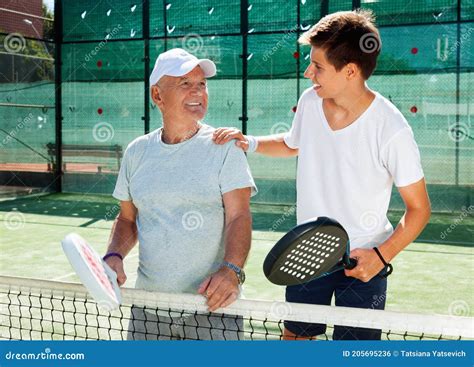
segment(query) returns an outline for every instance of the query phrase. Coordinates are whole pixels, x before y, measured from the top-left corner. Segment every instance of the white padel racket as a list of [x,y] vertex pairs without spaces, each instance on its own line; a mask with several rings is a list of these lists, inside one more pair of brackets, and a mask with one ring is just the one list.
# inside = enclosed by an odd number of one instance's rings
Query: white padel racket
[[117,274],[104,262],[100,256],[82,237],[74,233],[70,233],[62,241],[62,247],[71,265],[79,277],[81,281],[98,304],[100,308],[106,311],[111,311],[119,307],[121,300],[121,292],[117,282]]

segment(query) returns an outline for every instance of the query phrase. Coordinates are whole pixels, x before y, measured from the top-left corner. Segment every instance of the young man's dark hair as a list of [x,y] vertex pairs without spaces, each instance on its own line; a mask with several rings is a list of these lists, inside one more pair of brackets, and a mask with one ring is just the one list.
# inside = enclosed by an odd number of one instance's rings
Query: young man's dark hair
[[371,76],[376,66],[377,58],[380,52],[381,46],[381,42],[379,32],[374,23],[375,17],[370,10],[360,10],[354,11],[350,11],[338,12],[325,16],[316,24],[299,38],[299,43],[308,45],[325,50],[327,58],[338,72],[342,67],[349,63],[354,63],[361,69],[361,73],[365,80]]

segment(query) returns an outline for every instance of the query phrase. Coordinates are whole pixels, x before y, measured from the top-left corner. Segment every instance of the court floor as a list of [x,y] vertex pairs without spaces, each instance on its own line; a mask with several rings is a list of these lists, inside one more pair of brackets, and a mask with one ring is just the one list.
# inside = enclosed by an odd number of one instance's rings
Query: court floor
[[[61,248],[60,241],[68,233],[75,232],[87,239],[99,253],[104,253],[113,219],[118,212],[118,207],[113,199],[102,196],[63,194],[54,194],[45,196],[29,196],[12,200],[0,200],[0,274],[72,282],[78,281]],[[461,246],[421,243],[413,243],[393,261],[394,272],[389,279],[389,288],[387,296],[387,309],[394,311],[447,314],[469,317],[474,309],[474,293],[472,289],[474,274],[474,248],[470,246]],[[277,213],[264,213],[254,208],[254,226],[252,248],[246,267],[247,279],[244,290],[245,297],[251,299],[284,300],[284,288],[270,284],[263,275],[262,266],[266,254],[277,240],[293,225],[291,217]],[[136,247],[126,259],[125,266],[128,279],[126,286],[133,287],[138,263],[138,251]],[[277,220],[280,232],[268,231]],[[466,230],[458,226],[458,230]]]

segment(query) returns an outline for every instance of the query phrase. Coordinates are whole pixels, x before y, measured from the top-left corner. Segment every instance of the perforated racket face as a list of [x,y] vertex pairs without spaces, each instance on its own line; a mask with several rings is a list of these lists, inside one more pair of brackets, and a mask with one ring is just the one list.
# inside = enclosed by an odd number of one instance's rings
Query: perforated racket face
[[305,283],[318,277],[331,270],[342,258],[346,251],[349,241],[348,236],[343,227],[335,221],[328,218],[320,218],[316,221],[298,226],[284,236],[274,247],[267,256],[264,265],[264,272],[268,279],[273,283],[280,285],[292,285]]

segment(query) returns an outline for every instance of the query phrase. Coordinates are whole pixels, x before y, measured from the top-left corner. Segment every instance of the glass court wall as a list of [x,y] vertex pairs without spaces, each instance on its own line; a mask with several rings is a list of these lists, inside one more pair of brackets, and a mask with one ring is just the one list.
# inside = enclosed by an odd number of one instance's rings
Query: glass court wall
[[[434,211],[461,212],[471,205],[474,180],[473,167],[473,131],[474,97],[473,86],[474,4],[468,1],[438,0],[410,2],[381,0],[377,1],[251,0],[245,1],[127,0],[79,1],[56,1],[54,28],[44,11],[36,19],[0,9],[1,18],[16,16],[22,27],[17,36],[23,44],[17,50],[11,47],[12,30],[1,29],[0,103],[1,185],[25,185],[51,191],[111,194],[124,150],[132,139],[162,126],[160,114],[148,96],[148,77],[158,54],[175,46],[184,48],[198,56],[214,59],[218,69],[217,76],[209,81],[210,107],[205,122],[213,126],[235,126],[254,136],[289,131],[299,95],[311,84],[302,75],[309,61],[309,48],[297,45],[298,36],[327,13],[361,7],[375,10],[382,37],[382,50],[377,69],[367,84],[391,100],[406,117],[414,131],[420,149]],[[249,154],[249,161],[260,192],[253,200],[263,204],[294,204],[296,159],[273,159]],[[402,208],[400,198],[394,193],[391,209]]]

